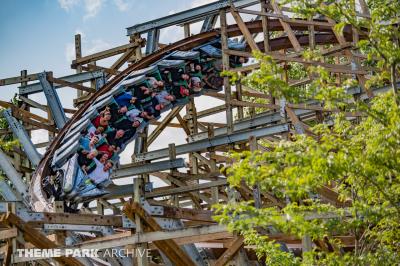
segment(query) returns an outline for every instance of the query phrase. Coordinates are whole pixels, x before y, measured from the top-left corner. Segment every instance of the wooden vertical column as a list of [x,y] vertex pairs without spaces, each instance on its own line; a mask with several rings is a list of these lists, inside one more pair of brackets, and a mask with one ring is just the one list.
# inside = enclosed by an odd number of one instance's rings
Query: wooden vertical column
[[[197,114],[197,113],[193,97],[188,104],[186,106],[186,113],[188,118],[187,121],[187,126],[189,129],[190,136],[191,135],[198,133]],[[194,156],[192,152],[190,155],[189,153],[189,159],[191,166],[191,173],[193,174],[197,174],[199,173],[198,166],[199,160]],[[191,34],[190,23],[186,23],[185,25],[184,23],[184,36],[185,38],[190,37]],[[199,180],[191,180],[186,183],[189,185],[193,185],[198,184]],[[198,208],[200,204],[194,203],[193,204],[193,208]],[[198,192],[194,192],[192,193],[198,195]],[[193,197],[196,199],[199,197]]]
[[[188,116],[187,125],[191,136],[192,135],[198,133],[197,116],[196,107],[195,109],[194,99],[191,99],[189,103],[186,106],[187,118]],[[194,174],[198,174],[199,170],[198,166],[199,162],[197,158],[195,157],[193,153],[189,153],[189,159],[191,166],[191,173]],[[195,179],[196,180],[191,180],[187,181],[188,186],[189,185],[194,185],[198,184],[199,181]],[[197,208],[197,204],[194,203],[192,207]],[[198,192],[193,192],[193,194],[197,195],[200,193]],[[199,197],[194,197],[197,198]]]
[[[100,215],[104,215],[104,205],[102,204],[100,199],[98,199],[97,201],[96,199],[96,204],[97,214]],[[114,213],[114,210],[113,211]]]
[[[76,60],[82,57],[81,39],[81,35],[80,34],[76,34],[75,37],[75,60]],[[83,96],[83,91],[79,90],[77,90],[77,98],[79,98]],[[82,72],[82,68],[81,65],[78,65],[76,69],[76,73],[80,73]]]
[[[267,52],[271,51],[270,50],[270,43],[269,45],[270,38],[268,24],[269,20],[267,16],[261,16],[261,17],[263,32],[264,51]],[[266,13],[268,9],[266,2],[266,0],[260,0],[261,4],[261,12],[265,12]]]
[[[142,49],[141,51],[142,46],[140,45],[137,47],[136,47],[135,51],[131,57],[128,61],[130,63],[134,63],[142,59]],[[130,37],[130,43],[132,43],[141,38],[140,35],[141,34],[135,34],[131,36]]]
[[[24,236],[20,230],[18,230],[17,226],[13,225],[11,227],[15,230],[16,228],[17,232],[17,237],[12,238],[11,241],[12,251],[13,255],[19,248],[24,248],[25,242]],[[7,204],[8,206],[8,211],[13,214],[16,215],[17,209],[16,203],[14,202],[12,202]],[[12,265],[22,266],[24,264],[20,263],[16,263]]]
[[[141,197],[143,196],[145,183],[149,181],[149,174],[142,174],[134,180],[134,194],[133,201],[141,205]],[[147,151],[147,147],[148,125],[135,141],[135,145],[134,152],[131,158],[136,154],[142,153]],[[142,233],[144,230],[142,221],[139,215],[135,215],[136,233]],[[137,255],[137,264],[135,265],[142,266],[148,266],[148,261],[146,256],[142,257]],[[147,243],[142,243],[135,246],[141,254],[145,254],[145,249],[147,249]],[[149,162],[144,162],[147,163]]]
[[[216,159],[212,156],[216,154],[213,147],[211,150],[210,148],[210,168],[212,172],[217,172],[219,169],[217,167]],[[213,204],[219,203],[219,191],[218,187],[211,187],[211,191],[212,201]],[[214,130],[213,125],[209,124],[208,127],[208,135],[209,139],[213,138],[214,136]]]
[[186,23],[183,25],[184,31],[184,36],[185,38],[190,37],[191,33],[190,27],[190,23]]
[[[174,143],[170,143],[168,149],[169,147],[169,159],[171,160],[175,160],[176,158],[176,150],[175,145]],[[179,207],[179,195],[172,195],[171,201],[174,206]],[[173,175],[176,170],[177,169],[173,168],[171,170],[170,168],[170,173],[173,177]],[[172,183],[171,185],[173,185]]]
[[[308,25],[309,37],[309,46],[311,50],[314,50],[315,48],[316,43],[315,40],[315,30],[314,25],[310,25],[309,27]],[[310,19],[309,17],[309,21],[312,22],[313,20],[312,16]]]
[[[229,70],[229,55],[225,52],[228,48],[227,22],[226,17],[226,11],[227,10],[224,9],[220,10],[220,21],[221,35],[222,57],[223,70]],[[224,77],[225,98],[226,110],[227,129],[227,133],[229,134],[233,132],[233,116],[231,102],[231,86],[229,81],[229,77]]]
[[[238,101],[242,101],[242,91],[243,93],[242,86],[240,79],[236,84],[236,98]],[[242,106],[238,106],[237,109],[238,113],[237,114],[238,119],[243,119],[244,117],[244,107]]]
[[[55,241],[57,245],[63,246],[65,245],[65,241],[66,235],[65,231],[57,230],[55,234]],[[54,209],[56,213],[64,213],[64,202],[62,201],[55,201],[54,204]]]
[[[140,204],[142,193],[143,195],[143,186],[144,186],[142,178],[136,178],[134,181],[134,202]],[[135,214],[136,233],[143,233],[144,231],[143,224],[139,215]],[[146,266],[148,265],[148,261],[146,256],[137,256],[136,258],[137,260],[135,265],[142,266]],[[147,248],[147,244],[143,243],[141,243],[136,245],[137,251],[141,254],[145,254],[145,249]]]

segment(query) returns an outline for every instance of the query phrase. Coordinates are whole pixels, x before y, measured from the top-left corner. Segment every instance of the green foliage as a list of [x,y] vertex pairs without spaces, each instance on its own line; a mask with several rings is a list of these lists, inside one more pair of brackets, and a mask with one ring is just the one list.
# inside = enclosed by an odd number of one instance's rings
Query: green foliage
[[[347,96],[346,92],[349,88],[359,85],[354,77],[348,76],[338,87],[334,76],[321,67],[304,67],[292,64],[289,70],[289,79],[299,79],[309,76],[313,76],[313,82],[306,86],[291,87],[284,81],[282,68],[268,56],[255,54],[261,68],[244,77],[236,76],[235,82],[240,80],[247,86],[293,103],[317,100],[324,103],[324,108],[333,108],[338,111],[329,116],[331,123],[318,124],[311,127],[312,135],[296,135],[290,141],[284,140],[277,143],[264,142],[269,152],[246,152],[230,154],[235,163],[227,169],[229,183],[233,186],[242,186],[243,182],[250,187],[258,185],[262,193],[271,195],[284,207],[269,207],[265,205],[259,209],[255,208],[252,201],[231,202],[215,206],[216,212],[215,219],[219,222],[228,225],[228,229],[243,235],[247,244],[255,246],[257,255],[265,260],[268,265],[400,265],[400,152],[400,110],[396,100],[397,89],[376,96],[368,103],[354,101]],[[396,82],[389,70],[400,62],[399,33],[399,19],[400,1],[372,0],[367,2],[371,12],[371,19],[356,17],[354,1],[288,0],[291,6],[308,19],[318,13],[339,22],[335,30],[341,33],[349,28],[349,24],[364,34],[357,46],[367,58],[366,64],[377,69],[367,83],[368,88]],[[316,248],[303,254],[301,258],[281,250],[280,245],[269,237],[279,232],[295,236],[301,239],[306,236],[315,241],[328,241],[333,248],[333,253]],[[334,186],[340,202],[334,205],[321,199],[319,195],[326,186]],[[343,244],[338,238],[341,234],[354,236],[356,243],[354,250],[345,253]],[[307,60],[321,61],[320,52],[306,50],[302,56]],[[350,121],[346,116],[347,111],[356,111],[364,115]]]
[[[400,252],[400,205],[400,111],[393,101],[391,92],[373,98],[369,111],[370,115],[366,117],[357,125],[352,124],[341,114],[335,115],[334,126],[320,125],[313,127],[314,132],[318,135],[317,139],[307,136],[296,136],[296,141],[282,141],[278,145],[270,146],[271,152],[246,152],[231,155],[237,162],[227,169],[231,186],[240,186],[243,179],[250,187],[258,183],[263,192],[272,192],[277,199],[290,201],[283,209],[273,208],[255,209],[250,202],[233,203],[218,206],[216,220],[229,225],[230,229],[242,233],[249,244],[255,244],[259,254],[265,256],[272,265],[296,265],[300,262],[298,258],[290,257],[291,263],[273,264],[272,261],[279,260],[274,256],[290,256],[281,252],[270,252],[274,247],[266,237],[257,233],[272,227],[276,230],[302,238],[307,235],[315,240],[327,238],[334,240],[334,235],[361,232],[356,236],[359,246],[353,254],[344,256],[329,254],[322,254],[326,259],[320,260],[321,256],[315,254],[305,257],[301,263],[305,265],[315,264],[326,265],[335,256],[336,266],[368,261],[372,265],[379,265],[379,258],[375,258],[376,254],[385,254],[391,263],[400,263],[399,257],[393,255]],[[345,209],[322,203],[314,197],[326,184],[338,184],[338,193],[343,202],[351,201],[352,205]],[[324,217],[328,214],[335,218],[331,219],[319,218],[311,219],[316,213]],[[341,243],[332,241],[331,243],[340,251]]]

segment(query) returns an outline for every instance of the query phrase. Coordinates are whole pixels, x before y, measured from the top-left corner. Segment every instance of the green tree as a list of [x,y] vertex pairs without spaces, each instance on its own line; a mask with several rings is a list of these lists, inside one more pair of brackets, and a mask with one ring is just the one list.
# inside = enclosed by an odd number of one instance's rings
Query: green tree
[[[334,82],[334,77],[321,67],[313,67],[306,69],[316,77],[310,85],[291,89],[280,77],[282,68],[266,56],[255,54],[260,62],[260,69],[243,78],[243,83],[255,89],[269,93],[278,98],[284,97],[290,102],[303,102],[307,100],[324,101],[325,107],[337,110],[330,117],[332,123],[322,123],[311,127],[312,135],[296,135],[289,141],[284,139],[278,143],[263,142],[269,152],[245,152],[232,154],[235,163],[227,168],[229,184],[239,186],[244,182],[250,187],[258,185],[262,193],[269,193],[286,204],[282,208],[265,206],[255,209],[253,201],[230,202],[224,205],[217,205],[215,219],[222,224],[227,224],[229,229],[243,235],[247,244],[255,245],[258,257],[265,259],[267,265],[400,265],[400,163],[400,113],[396,79],[400,57],[399,38],[399,19],[400,1],[372,0],[367,2],[370,10],[370,18],[356,18],[353,1],[324,1],[294,0],[289,3],[308,18],[318,13],[341,23],[335,29],[340,32],[347,23],[367,34],[358,44],[360,50],[367,58],[366,64],[377,69],[367,83],[368,88],[390,84],[393,90],[377,95],[367,103],[350,100],[345,92],[358,81],[350,76],[338,87]],[[277,232],[293,235],[299,238],[309,237],[313,240],[327,242],[332,248],[331,252],[318,248],[304,252],[301,258],[281,250],[280,244],[273,241],[270,236]],[[318,195],[327,186],[333,187],[340,201],[335,205],[324,200]],[[355,248],[347,251],[338,236],[349,235],[355,237]],[[360,116],[352,120],[347,119],[346,113],[356,111]],[[304,57],[316,55],[314,51],[307,51]]]

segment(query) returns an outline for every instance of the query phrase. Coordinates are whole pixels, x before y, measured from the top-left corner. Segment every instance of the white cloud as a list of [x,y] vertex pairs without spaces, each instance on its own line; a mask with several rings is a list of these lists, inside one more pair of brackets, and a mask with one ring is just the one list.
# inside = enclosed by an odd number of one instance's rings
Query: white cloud
[[84,53],[91,54],[102,51],[108,49],[109,49],[113,46],[111,44],[101,39],[97,39],[90,41],[88,47],[87,46]]
[[[101,9],[105,0],[58,0],[60,7],[67,11],[67,12],[71,10],[74,6],[84,6],[85,14],[83,18],[85,20],[89,18],[95,17]],[[116,0],[114,1],[119,2],[118,8],[119,7],[123,8],[124,6],[124,0]],[[82,4],[83,1],[83,5]]]
[[161,29],[160,34],[160,42],[163,43],[173,43],[183,38],[183,31],[182,27],[174,26],[172,26],[167,28]]
[[67,12],[71,10],[72,8],[73,7],[78,4],[79,0],[58,0],[58,2],[60,5],[60,7],[67,11]]
[[216,0],[194,0],[193,2],[192,0],[191,6],[192,8],[208,4],[214,2],[216,2]]
[[114,3],[121,12],[127,11],[130,7],[130,4],[128,3],[124,0],[114,0]]
[[85,4],[85,9],[86,13],[84,17],[84,21],[85,20],[89,18],[95,17],[102,7],[103,4],[103,0],[84,0]]
[[[86,34],[79,28],[75,30],[75,34],[80,34],[81,36],[81,40],[82,52],[86,55],[91,54],[108,49],[112,48],[111,44],[101,39],[87,40]],[[68,63],[71,63],[75,58],[75,46],[74,42],[70,42],[72,43],[67,43],[65,46],[65,57]]]

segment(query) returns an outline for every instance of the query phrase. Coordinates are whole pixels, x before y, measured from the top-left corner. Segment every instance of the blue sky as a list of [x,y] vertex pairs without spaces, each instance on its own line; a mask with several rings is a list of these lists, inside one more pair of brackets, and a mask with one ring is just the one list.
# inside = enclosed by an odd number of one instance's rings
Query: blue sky
[[[196,6],[211,2],[212,0],[71,0],[2,0],[2,5],[0,11],[0,78],[4,78],[19,75],[21,69],[27,69],[29,73],[36,73],[44,70],[52,71],[56,77],[73,73],[69,66],[74,54],[74,36],[77,32],[82,34],[82,44],[83,56],[102,50],[128,43],[128,39],[125,28],[135,24],[167,15]],[[0,99],[9,100],[17,90],[17,86],[0,87],[2,91]],[[161,33],[161,40],[165,42],[172,42],[178,39],[176,34],[171,34],[172,29]],[[69,92],[59,92],[64,95]]]
[[[21,70],[25,69],[30,73],[36,73],[44,70],[53,72],[55,77],[76,73],[70,67],[71,62],[74,58],[74,35],[80,32],[82,36],[82,54],[86,55],[128,43],[126,28],[130,26],[211,2],[216,0],[2,0],[2,5],[0,12],[0,78],[18,76]],[[179,27],[172,27],[161,31],[160,42],[167,43],[176,41],[183,37],[183,29]],[[76,94],[76,90],[69,88],[57,90],[64,107],[72,107],[72,101]],[[0,87],[1,92],[0,96],[1,100],[9,101],[18,90],[18,84]],[[175,132],[167,131],[160,139],[160,147],[171,142],[170,135],[176,136],[182,134],[180,141],[184,141],[184,133],[171,130]],[[47,134],[42,130],[37,130],[32,133],[34,143],[47,141]],[[29,96],[34,100],[46,105],[46,99],[42,93]],[[105,60],[99,64],[105,66],[110,66],[114,60]],[[195,34],[202,26],[198,23],[192,27]],[[38,115],[47,116],[41,110],[34,110]],[[130,160],[130,156],[125,158],[126,162]],[[207,105],[213,102],[209,100]]]

